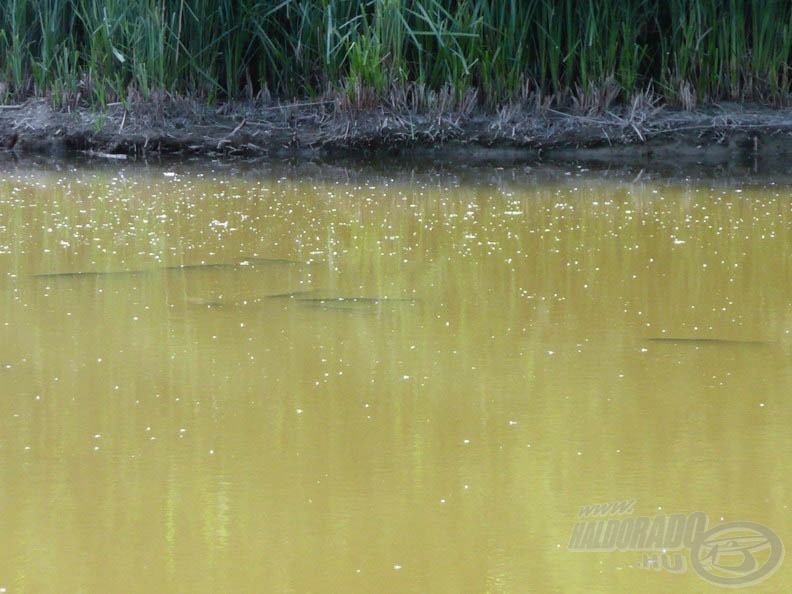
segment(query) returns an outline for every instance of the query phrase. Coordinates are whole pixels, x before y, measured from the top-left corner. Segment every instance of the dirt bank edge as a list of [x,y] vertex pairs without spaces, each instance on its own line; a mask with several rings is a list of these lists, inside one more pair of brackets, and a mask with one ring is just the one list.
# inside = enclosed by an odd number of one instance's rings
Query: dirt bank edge
[[18,105],[0,107],[0,151],[57,155],[80,151],[107,159],[175,155],[200,155],[216,157],[319,157],[375,153],[413,154],[442,147],[460,154],[493,156],[499,154],[528,161],[541,159],[655,162],[741,160],[787,160],[792,154],[792,110],[740,104],[714,105],[692,113],[665,109],[639,115],[625,107],[600,115],[578,115],[546,110],[538,114],[517,110],[491,115],[401,113],[380,108],[367,111],[339,111],[321,102],[262,107],[237,106],[220,110],[190,104],[140,105],[130,110],[117,103],[101,111],[79,109],[68,111],[54,110],[47,100],[37,99]]

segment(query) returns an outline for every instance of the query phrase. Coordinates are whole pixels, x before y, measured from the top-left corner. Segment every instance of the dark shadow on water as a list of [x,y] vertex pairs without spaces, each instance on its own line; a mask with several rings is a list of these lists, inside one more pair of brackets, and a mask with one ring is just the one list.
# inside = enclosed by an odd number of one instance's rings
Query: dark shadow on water
[[435,147],[411,147],[386,153],[353,151],[337,155],[318,155],[308,158],[227,158],[219,161],[204,157],[164,157],[125,161],[122,165],[87,159],[78,155],[60,155],[56,157],[37,155],[15,155],[13,159],[0,154],[0,168],[8,172],[18,171],[24,174],[51,172],[63,174],[93,171],[117,175],[120,168],[124,175],[162,175],[163,171],[173,173],[176,183],[179,177],[207,171],[232,174],[244,178],[286,178],[320,182],[359,183],[397,182],[437,183],[441,177],[444,185],[496,185],[505,181],[531,186],[564,180],[594,178],[627,183],[643,181],[661,184],[698,181],[720,185],[741,184],[792,183],[792,160],[788,149],[755,154],[750,150],[727,150],[715,145],[681,154],[670,148],[653,150],[643,145],[570,149],[539,153],[535,150],[515,148],[493,148],[459,144],[449,144]]

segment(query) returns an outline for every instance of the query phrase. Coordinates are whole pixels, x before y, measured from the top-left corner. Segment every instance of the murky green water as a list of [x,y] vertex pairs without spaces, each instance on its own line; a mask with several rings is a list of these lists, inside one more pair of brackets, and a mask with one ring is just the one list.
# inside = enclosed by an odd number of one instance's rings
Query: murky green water
[[[694,572],[687,549],[685,573],[640,569],[641,551],[575,552],[568,549],[580,506],[635,499],[632,516],[705,512],[711,525],[747,520],[764,525],[792,545],[791,475],[792,441],[792,186],[774,184],[630,182],[577,171],[546,177],[533,170],[485,168],[443,174],[334,169],[265,171],[175,165],[111,169],[6,167],[0,185],[0,592],[722,592]],[[790,562],[750,591],[783,592],[792,586]],[[657,337],[718,339],[726,342],[651,341]],[[177,268],[203,263],[225,266]]]

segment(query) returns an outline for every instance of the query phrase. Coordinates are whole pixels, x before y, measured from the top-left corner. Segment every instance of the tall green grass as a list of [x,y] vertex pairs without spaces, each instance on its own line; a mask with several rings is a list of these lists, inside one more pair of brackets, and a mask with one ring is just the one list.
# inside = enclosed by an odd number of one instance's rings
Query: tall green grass
[[149,0],[4,0],[0,6],[0,77],[7,87],[7,101],[33,96],[51,96],[55,102],[103,104],[165,94],[188,95],[215,102],[273,96],[290,99],[319,96],[330,90],[349,93],[353,105],[384,100],[396,86],[432,91],[449,90],[460,97],[474,89],[486,106],[493,108],[525,98],[526,88],[561,102],[607,91],[623,101],[651,84],[671,102],[755,99],[784,103],[789,100],[792,51],[792,2],[785,0]]

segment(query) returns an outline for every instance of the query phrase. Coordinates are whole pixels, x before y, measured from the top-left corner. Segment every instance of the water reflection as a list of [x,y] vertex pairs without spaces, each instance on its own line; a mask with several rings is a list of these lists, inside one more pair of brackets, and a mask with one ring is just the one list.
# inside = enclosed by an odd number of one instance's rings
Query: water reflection
[[[792,235],[789,187],[614,181],[576,170],[541,182],[531,170],[485,170],[477,181],[449,175],[332,170],[326,179],[321,169],[299,179],[173,165],[166,168],[8,172],[0,182],[0,364],[0,462],[3,583],[9,591],[374,591],[423,592],[496,591],[666,592],[706,588],[699,576],[635,570],[639,553],[572,553],[565,549],[580,505],[635,498],[639,514],[703,511],[712,519],[748,519],[789,535],[789,423]],[[778,591],[791,582],[784,568],[756,591]],[[279,260],[272,265],[239,266],[256,258]],[[655,341],[651,338],[704,339],[698,342]]]

